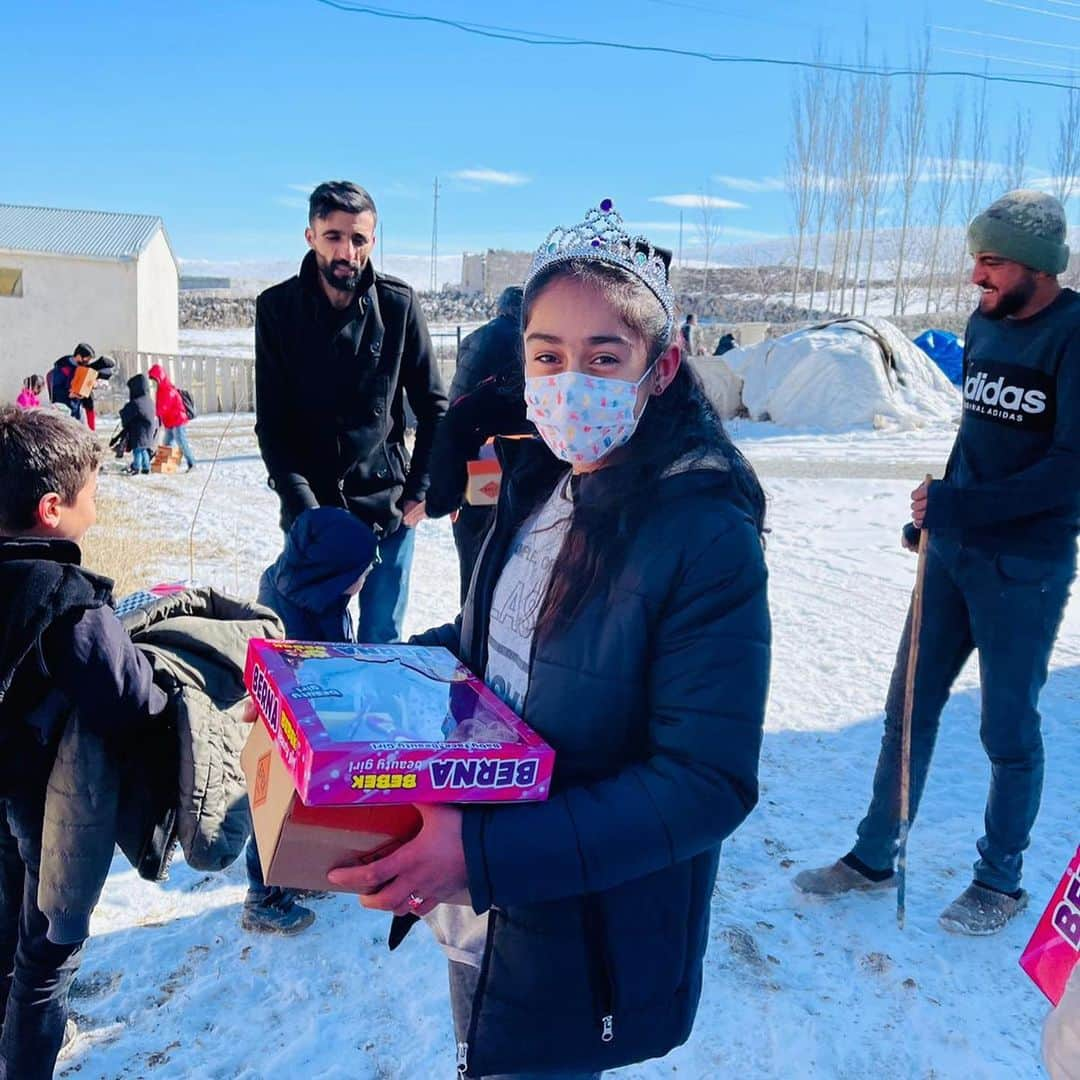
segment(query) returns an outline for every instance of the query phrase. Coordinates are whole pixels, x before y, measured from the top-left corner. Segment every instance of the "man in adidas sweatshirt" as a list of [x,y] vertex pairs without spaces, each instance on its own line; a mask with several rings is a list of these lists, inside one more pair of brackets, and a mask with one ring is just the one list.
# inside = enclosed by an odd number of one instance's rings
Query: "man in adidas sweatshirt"
[[[981,739],[991,764],[991,783],[972,884],[940,916],[945,929],[972,934],[994,933],[1026,906],[1027,896],[1020,887],[1022,859],[1040,803],[1044,761],[1038,701],[1076,567],[1076,539],[1080,522],[1080,295],[1057,282],[1069,259],[1064,210],[1055,198],[1035,190],[1010,191],[972,221],[967,234],[974,263],[971,281],[982,289],[981,302],[969,321],[965,340],[962,423],[943,479],[920,485],[912,495],[912,524],[905,528],[904,545],[915,551],[920,528],[930,531],[912,722],[910,814],[913,820],[925,782],[940,716],[955,678],[974,649],[979,652],[982,699]],[[892,886],[898,833],[900,741],[911,617],[900,644],[886,705],[886,724],[869,808],[852,851],[833,866],[799,873],[794,882],[801,891],[825,897]]]

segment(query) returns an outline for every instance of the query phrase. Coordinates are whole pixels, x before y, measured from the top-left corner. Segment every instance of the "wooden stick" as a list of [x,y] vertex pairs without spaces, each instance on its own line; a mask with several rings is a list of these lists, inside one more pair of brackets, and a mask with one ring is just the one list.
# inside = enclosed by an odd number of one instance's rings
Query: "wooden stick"
[[[916,579],[912,599],[910,634],[906,673],[902,733],[900,789],[900,815],[898,841],[897,882],[897,922],[900,929],[904,929],[906,910],[906,878],[907,844],[910,821],[910,790],[912,719],[914,703],[914,690],[923,612],[923,596],[929,535],[925,527],[920,530]],[[933,478],[928,474],[924,479],[928,486]]]

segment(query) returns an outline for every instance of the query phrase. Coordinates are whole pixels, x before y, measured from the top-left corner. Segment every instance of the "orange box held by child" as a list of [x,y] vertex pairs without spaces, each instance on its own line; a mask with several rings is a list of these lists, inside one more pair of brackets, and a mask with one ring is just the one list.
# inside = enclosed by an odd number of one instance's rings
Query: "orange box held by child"
[[71,379],[69,394],[71,398],[85,398],[90,395],[98,378],[98,370],[85,365],[78,365]]

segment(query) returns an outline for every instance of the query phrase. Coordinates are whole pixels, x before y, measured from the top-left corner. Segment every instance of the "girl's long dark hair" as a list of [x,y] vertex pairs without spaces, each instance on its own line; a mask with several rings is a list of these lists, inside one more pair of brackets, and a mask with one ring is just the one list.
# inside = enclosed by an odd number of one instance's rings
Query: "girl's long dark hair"
[[[698,464],[730,469],[735,486],[761,534],[765,527],[765,497],[752,466],[731,441],[696,372],[685,360],[662,395],[650,397],[636,430],[617,461],[604,467],[620,469],[619,483],[604,486],[597,498],[575,502],[573,518],[537,621],[537,633],[542,636],[576,616],[599,587],[601,566],[609,580],[638,523],[655,503],[658,482],[677,462],[684,471]],[[608,264],[584,261],[560,264],[529,282],[524,298],[523,325],[527,325],[533,301],[556,278],[570,277],[601,291],[631,329],[646,341],[650,366],[669,345],[666,316],[650,289],[632,275]]]

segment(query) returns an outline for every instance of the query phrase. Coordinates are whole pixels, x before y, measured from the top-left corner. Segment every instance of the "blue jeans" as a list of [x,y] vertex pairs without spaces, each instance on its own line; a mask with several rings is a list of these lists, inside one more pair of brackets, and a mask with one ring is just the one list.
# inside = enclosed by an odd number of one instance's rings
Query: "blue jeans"
[[[459,1045],[466,1041],[480,969],[468,964],[449,961],[450,999],[456,1040]],[[600,1080],[601,1073],[587,1073],[578,1071],[565,1072],[521,1073],[487,1074],[481,1080]]]
[[264,881],[261,864],[253,832],[248,840],[245,852],[245,857],[248,885],[248,899],[252,901],[261,902],[282,894],[283,890],[279,887],[267,886]]
[[415,544],[415,530],[401,525],[392,535],[379,541],[377,549],[377,561],[369,574],[359,595],[359,617],[356,640],[360,643],[383,644],[401,641],[408,598],[409,581]]
[[148,448],[135,448],[133,451],[133,458],[132,467],[133,471],[144,472],[149,472],[151,460]]
[[181,450],[186,462],[189,467],[194,467],[196,462],[188,441],[185,424],[177,427],[166,429],[163,441],[164,446],[178,445]]
[[[1048,675],[1049,660],[1075,571],[1074,560],[1049,561],[1004,554],[993,555],[946,540],[933,539],[928,551],[912,721],[910,796],[910,818],[913,822],[924,787],[943,708],[955,679],[973,650],[979,650],[981,689],[981,740],[991,764],[991,781],[985,812],[985,834],[977,843],[980,858],[974,863],[975,880],[1009,893],[1019,888],[1023,857],[1039,807],[1044,773],[1044,756],[1037,702]],[[854,854],[872,869],[891,868],[896,855],[899,813],[899,767],[910,623],[909,613],[887,697],[885,726],[869,810],[859,826]]]
[[3,1025],[0,1037],[0,1080],[48,1080],[51,1075],[63,1038],[68,1012],[68,995],[80,961],[83,942],[58,946],[47,939],[48,921],[37,905],[44,803],[44,784],[39,794],[13,795],[0,801],[0,997]]

